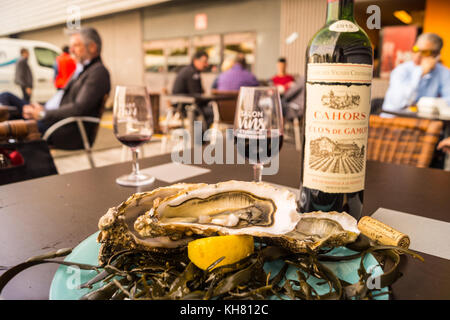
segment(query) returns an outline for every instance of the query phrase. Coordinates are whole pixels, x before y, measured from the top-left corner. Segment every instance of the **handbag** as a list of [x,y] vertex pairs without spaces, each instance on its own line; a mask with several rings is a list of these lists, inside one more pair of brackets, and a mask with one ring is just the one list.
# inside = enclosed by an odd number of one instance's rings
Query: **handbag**
[[41,139],[39,131],[37,129],[37,123],[33,120],[13,120],[13,121],[0,122],[0,185],[32,179],[55,174],[58,173],[46,141]]

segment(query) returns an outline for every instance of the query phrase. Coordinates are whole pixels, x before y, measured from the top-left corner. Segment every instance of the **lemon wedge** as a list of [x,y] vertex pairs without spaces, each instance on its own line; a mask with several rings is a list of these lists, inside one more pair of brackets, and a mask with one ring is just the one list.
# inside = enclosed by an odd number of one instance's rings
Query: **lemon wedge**
[[226,236],[218,236],[202,238],[192,241],[188,244],[188,258],[198,267],[205,270],[222,257],[225,257],[211,269],[211,270],[219,266],[230,264],[241,260],[254,252],[254,244],[253,237],[249,235],[228,235]]

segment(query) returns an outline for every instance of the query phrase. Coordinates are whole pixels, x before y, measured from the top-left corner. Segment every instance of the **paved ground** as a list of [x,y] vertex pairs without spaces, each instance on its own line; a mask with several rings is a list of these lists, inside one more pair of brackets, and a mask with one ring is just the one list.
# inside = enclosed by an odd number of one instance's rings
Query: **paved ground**
[[[93,157],[95,165],[99,167],[125,161],[131,161],[131,152],[129,148],[123,147],[121,143],[114,137],[112,126],[112,111],[106,111],[102,119],[97,137],[93,147]],[[89,169],[90,167],[88,159],[84,151],[74,151],[52,150],[54,161],[59,173],[62,174],[82,170]],[[161,135],[155,135],[150,142],[144,145],[141,150],[141,157],[148,157],[171,151],[170,142],[166,150],[161,150]]]

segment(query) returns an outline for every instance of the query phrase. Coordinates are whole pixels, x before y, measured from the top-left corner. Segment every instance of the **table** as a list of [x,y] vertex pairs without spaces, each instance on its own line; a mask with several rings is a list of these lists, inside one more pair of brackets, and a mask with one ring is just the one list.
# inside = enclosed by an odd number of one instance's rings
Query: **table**
[[[121,187],[114,182],[118,175],[129,173],[130,162],[66,174],[51,176],[0,187],[0,265],[11,266],[22,262],[29,257],[59,248],[74,247],[87,237],[97,231],[98,219],[111,207],[116,206],[134,192],[149,190],[167,184],[158,180],[152,185],[141,188],[133,188]],[[450,172],[434,169],[424,169],[369,161],[367,165],[366,184],[363,214],[370,215],[380,207],[397,210],[426,217],[450,222]],[[401,271],[404,275],[393,286],[393,299],[450,299],[450,261],[426,254],[421,254],[425,259],[425,263],[410,258],[402,259]],[[58,265],[39,265],[21,273],[6,286],[2,294],[3,299],[48,299],[49,287]],[[277,175],[262,177],[266,181],[295,188],[299,186],[300,155],[291,144],[285,144],[280,155],[280,169]],[[202,165],[212,170],[208,173],[190,178],[187,182],[204,182],[213,183],[231,179],[252,180],[252,170],[250,165]],[[140,160],[141,168],[163,164],[170,161],[170,154]]]
[[195,137],[194,132],[195,111],[200,109],[199,105],[206,105],[213,101],[230,100],[236,99],[236,96],[231,94],[171,94],[165,96],[171,103],[179,105],[186,104],[186,112],[189,125],[190,140],[191,146],[193,146]]
[[405,109],[396,111],[382,110],[383,113],[391,114],[396,116],[403,117],[416,118],[421,119],[438,120],[443,121],[445,125],[446,125],[450,124],[450,117],[448,116],[443,116],[438,114],[424,113],[416,112]]

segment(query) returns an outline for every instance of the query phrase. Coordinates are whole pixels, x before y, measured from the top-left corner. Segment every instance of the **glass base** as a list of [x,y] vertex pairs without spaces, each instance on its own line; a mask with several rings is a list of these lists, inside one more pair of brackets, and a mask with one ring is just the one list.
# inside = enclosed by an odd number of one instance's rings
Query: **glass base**
[[155,177],[146,175],[144,174],[136,174],[138,175],[133,174],[129,174],[120,177],[116,179],[116,183],[123,186],[134,186],[134,187],[146,185],[153,183],[155,181]]

